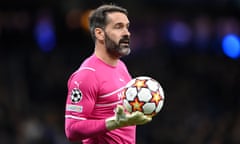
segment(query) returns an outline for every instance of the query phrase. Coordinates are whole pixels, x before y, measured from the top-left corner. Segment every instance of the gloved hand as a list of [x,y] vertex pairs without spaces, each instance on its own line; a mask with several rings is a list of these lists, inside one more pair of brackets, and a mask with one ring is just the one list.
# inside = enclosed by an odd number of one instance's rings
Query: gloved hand
[[145,115],[141,112],[137,111],[132,113],[128,113],[124,112],[124,107],[122,105],[118,105],[116,109],[115,110],[115,116],[111,117],[107,119],[106,120],[106,125],[108,130],[112,130],[115,129],[122,127],[134,125],[142,125],[151,121],[152,119],[152,118]]

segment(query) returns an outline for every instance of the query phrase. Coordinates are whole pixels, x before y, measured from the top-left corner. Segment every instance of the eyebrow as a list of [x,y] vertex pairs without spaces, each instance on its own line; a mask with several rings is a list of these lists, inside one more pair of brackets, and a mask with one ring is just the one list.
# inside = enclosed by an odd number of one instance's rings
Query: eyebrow
[[120,25],[118,24],[125,25],[129,26],[130,24],[130,22],[126,23],[126,24],[122,22],[118,22],[113,25]]

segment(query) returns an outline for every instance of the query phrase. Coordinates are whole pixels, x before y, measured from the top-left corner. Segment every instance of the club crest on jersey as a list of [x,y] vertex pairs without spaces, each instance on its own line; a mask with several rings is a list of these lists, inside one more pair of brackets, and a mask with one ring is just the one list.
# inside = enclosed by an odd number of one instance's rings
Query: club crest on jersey
[[73,103],[77,103],[81,101],[82,97],[82,93],[78,88],[74,88],[73,90],[72,88],[71,96],[71,100]]

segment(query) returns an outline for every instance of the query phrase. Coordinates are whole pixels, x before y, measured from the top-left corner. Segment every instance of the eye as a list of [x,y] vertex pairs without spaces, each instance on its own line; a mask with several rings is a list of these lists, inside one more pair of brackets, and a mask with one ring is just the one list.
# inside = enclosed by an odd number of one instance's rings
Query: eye
[[118,23],[118,24],[115,25],[114,28],[119,29],[123,28],[124,27],[123,24]]
[[116,29],[120,30],[125,29],[129,30],[129,22],[128,24],[120,23],[116,23],[113,28]]

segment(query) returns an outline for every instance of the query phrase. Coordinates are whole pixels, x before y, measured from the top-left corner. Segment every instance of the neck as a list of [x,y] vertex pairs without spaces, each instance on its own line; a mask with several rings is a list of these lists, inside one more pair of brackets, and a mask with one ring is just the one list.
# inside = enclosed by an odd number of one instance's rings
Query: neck
[[119,59],[119,58],[114,57],[108,54],[105,47],[101,45],[99,46],[100,45],[95,45],[95,47],[94,54],[100,59],[107,64],[112,66],[116,66]]

